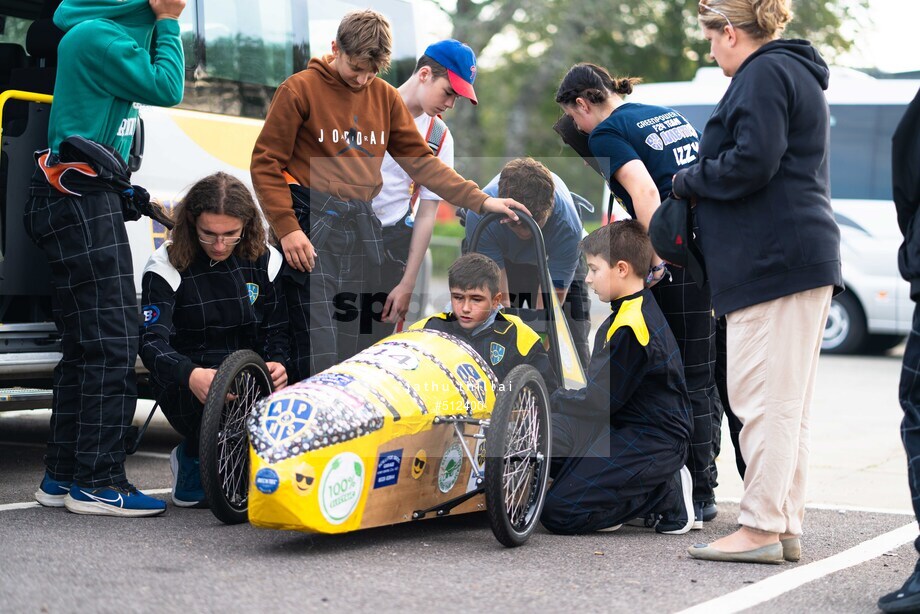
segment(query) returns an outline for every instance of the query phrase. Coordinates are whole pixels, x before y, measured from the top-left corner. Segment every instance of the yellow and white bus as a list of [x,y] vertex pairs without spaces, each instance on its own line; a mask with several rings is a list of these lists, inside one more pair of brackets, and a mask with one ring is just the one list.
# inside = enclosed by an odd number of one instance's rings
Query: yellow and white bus
[[[140,167],[131,179],[165,204],[172,204],[196,179],[219,170],[233,174],[249,185],[250,154],[276,87],[287,77],[305,67],[310,57],[328,53],[340,19],[349,9],[372,8],[388,16],[394,31],[393,64],[384,78],[397,85],[406,79],[413,70],[417,53],[412,5],[406,0],[371,0],[359,3],[342,0],[189,0],[180,21],[185,60],[185,92],[182,104],[170,109],[141,107],[143,155]],[[44,257],[25,235],[21,217],[33,166],[32,152],[46,145],[48,105],[53,89],[57,44],[61,33],[53,28],[51,17],[60,0],[0,0],[0,127],[0,337],[0,409],[47,405],[48,391],[27,394],[22,385],[48,389],[51,372],[60,357],[52,312],[50,282]],[[138,292],[143,268],[150,254],[165,238],[165,229],[146,218],[128,224]],[[426,292],[420,279],[419,293]]]

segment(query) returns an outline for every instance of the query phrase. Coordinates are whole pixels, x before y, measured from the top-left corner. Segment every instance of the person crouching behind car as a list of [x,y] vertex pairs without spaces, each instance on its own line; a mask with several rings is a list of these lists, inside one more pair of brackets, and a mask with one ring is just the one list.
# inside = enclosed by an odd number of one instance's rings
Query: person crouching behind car
[[683,534],[690,530],[694,522],[691,476],[686,466],[692,426],[691,406],[676,340],[645,281],[653,250],[643,225],[632,219],[606,225],[587,236],[581,244],[589,269],[586,281],[603,302],[610,302],[612,313],[598,329],[587,373],[587,386],[579,390],[558,390],[551,396],[552,420],[552,484],[547,494],[541,520],[548,530],[562,535],[616,530],[627,521],[642,518],[660,534]]
[[150,373],[154,396],[171,425],[185,438],[171,453],[171,466],[174,478],[172,500],[179,507],[204,507],[207,501],[200,481],[198,447],[203,406],[221,361],[237,350],[250,348],[265,359],[275,390],[287,385],[287,373],[284,364],[289,348],[286,305],[278,275],[284,260],[280,252],[267,244],[265,228],[251,193],[239,180],[225,173],[217,173],[197,181],[174,211],[175,223],[170,240],[155,251],[145,266],[142,281],[142,321],[140,357]]
[[448,282],[451,299],[451,311],[430,316],[412,325],[410,329],[425,329],[443,331],[456,336],[469,344],[492,368],[500,383],[514,367],[524,363],[533,366],[543,375],[549,393],[557,388],[557,377],[538,334],[518,317],[501,312],[502,294],[499,289],[501,272],[495,261],[479,253],[468,253],[457,259],[448,270]]

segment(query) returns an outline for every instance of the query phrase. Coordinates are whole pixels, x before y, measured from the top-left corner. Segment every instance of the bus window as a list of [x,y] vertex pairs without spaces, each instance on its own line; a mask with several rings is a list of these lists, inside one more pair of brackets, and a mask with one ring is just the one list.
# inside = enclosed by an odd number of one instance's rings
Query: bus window
[[[187,80],[186,93],[182,106],[190,109],[243,117],[264,118],[275,88],[294,71],[294,63],[291,0],[211,0],[197,0],[203,3],[203,10],[186,11],[185,26],[190,33],[194,32],[203,44],[194,45],[196,38],[190,35],[183,40],[186,53],[194,57],[194,69]],[[203,15],[204,27],[195,21]]]
[[831,105],[831,157],[830,161],[832,198],[890,201],[892,197],[891,176],[891,138],[898,122],[905,109],[904,105]]
[[26,34],[28,29],[32,22],[31,20],[8,16],[0,16],[0,43],[12,43],[17,44],[24,48],[25,46]]

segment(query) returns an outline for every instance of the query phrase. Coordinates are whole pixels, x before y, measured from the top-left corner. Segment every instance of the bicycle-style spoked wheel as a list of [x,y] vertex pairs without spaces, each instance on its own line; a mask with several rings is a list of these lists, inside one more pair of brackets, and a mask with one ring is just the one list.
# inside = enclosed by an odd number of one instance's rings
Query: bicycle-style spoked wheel
[[497,396],[486,435],[485,491],[487,511],[493,533],[502,544],[509,547],[519,546],[526,542],[539,520],[545,497],[549,472],[551,435],[548,394],[542,377],[537,370],[527,364],[514,368],[505,379]]
[[249,474],[249,445],[246,422],[256,403],[272,392],[271,379],[266,365],[259,355],[249,350],[240,350],[227,357],[217,371],[203,409],[200,437],[200,460],[202,484],[212,511],[217,518],[229,525],[247,521]]

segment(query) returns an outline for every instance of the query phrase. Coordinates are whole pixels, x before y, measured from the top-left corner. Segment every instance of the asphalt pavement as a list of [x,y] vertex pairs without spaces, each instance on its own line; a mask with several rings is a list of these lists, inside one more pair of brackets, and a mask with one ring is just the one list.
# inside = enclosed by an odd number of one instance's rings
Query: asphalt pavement
[[[911,541],[918,534],[909,506],[904,455],[898,437],[897,384],[900,358],[896,354],[882,357],[822,357],[814,407],[811,483],[802,562],[771,567],[694,561],[685,554],[686,547],[734,531],[740,486],[727,440],[720,464],[719,516],[702,530],[679,536],[661,536],[645,529],[626,527],[617,532],[575,537],[558,537],[539,529],[525,546],[508,551],[493,538],[484,513],[422,521],[333,537],[223,525],[207,510],[169,508],[164,516],[151,519],[123,519],[77,516],[60,509],[42,509],[31,502],[42,471],[42,444],[47,434],[48,411],[0,414],[0,612],[142,612],[219,611],[223,612],[375,610],[493,611],[718,612],[875,612],[876,598],[904,581],[917,559]],[[128,461],[129,476],[137,486],[167,500],[171,480],[167,454],[178,440],[167,424],[158,417],[138,453]]]

